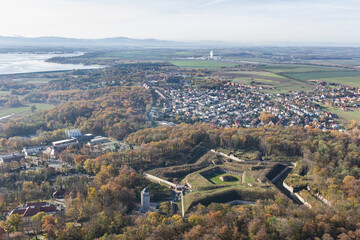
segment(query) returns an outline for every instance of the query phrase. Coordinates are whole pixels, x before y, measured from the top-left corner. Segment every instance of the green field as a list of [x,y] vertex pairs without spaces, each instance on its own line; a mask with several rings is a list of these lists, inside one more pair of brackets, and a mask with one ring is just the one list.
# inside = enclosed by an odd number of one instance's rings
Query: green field
[[[31,105],[28,106],[12,108],[0,108],[0,117],[6,116],[15,113],[13,114],[20,115],[26,115],[30,113],[31,111]],[[41,103],[37,104],[32,104],[35,105],[37,110],[44,110],[52,108],[55,105],[49,104],[44,104]]]
[[337,108],[330,107],[326,107],[327,110],[338,115],[340,117],[346,120],[353,120],[360,121],[360,110],[357,109],[353,111],[344,111]]
[[314,85],[308,82],[304,81],[300,81],[292,79],[289,79],[285,77],[272,72],[260,71],[235,71],[233,72],[227,72],[228,76],[231,73],[234,77],[232,81],[235,82],[264,88],[263,91],[271,93],[285,93],[291,91],[307,91],[313,89]]
[[235,74],[240,77],[244,76],[245,77],[253,76],[256,77],[256,76],[261,77],[265,77],[279,79],[286,79],[286,77],[282,76],[272,72],[262,71],[231,71],[227,73],[230,74]]
[[315,72],[295,73],[284,73],[284,75],[297,80],[304,81],[315,79],[334,78],[345,77],[349,77],[360,76],[360,71],[329,71],[327,72]]
[[342,70],[342,69],[331,67],[317,67],[319,66],[312,67],[308,66],[310,67],[305,67],[287,68],[277,68],[273,69],[271,68],[265,70],[275,73],[294,73],[311,72],[326,72],[337,71]]
[[327,60],[311,60],[310,63],[319,64],[335,65],[350,66],[360,66],[360,59],[356,59],[342,60],[337,60],[329,59]]
[[176,66],[184,68],[202,68],[217,69],[223,67],[234,67],[240,64],[234,63],[220,62],[214,61],[210,61],[202,60],[204,61],[198,60],[173,60],[175,61],[170,61],[170,63]]
[[320,79],[323,81],[330,83],[334,83],[347,85],[347,86],[360,88],[360,76],[356,76],[352,77],[340,77],[330,78],[326,78]]

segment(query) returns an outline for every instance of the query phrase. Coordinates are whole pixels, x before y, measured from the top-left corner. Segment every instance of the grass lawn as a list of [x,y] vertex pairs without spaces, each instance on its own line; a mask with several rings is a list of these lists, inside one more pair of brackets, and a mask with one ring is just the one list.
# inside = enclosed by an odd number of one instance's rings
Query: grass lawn
[[28,106],[12,108],[0,108],[0,117],[6,116],[11,114],[22,115],[22,116],[31,113],[31,106],[34,105],[35,105],[37,110],[45,110],[54,107],[54,105],[50,104],[45,104],[40,103],[36,104],[33,104]]
[[[207,176],[207,179],[211,182],[215,184],[223,185],[224,184],[234,185],[235,184],[240,184],[241,182],[241,176],[233,174],[218,172]],[[223,181],[219,178],[223,176],[228,176],[226,175],[231,176],[237,179],[237,181],[227,182],[228,181]]]
[[223,67],[234,67],[240,64],[236,63],[230,63],[224,62],[210,61],[202,60],[204,61],[198,60],[173,60],[175,61],[170,61],[170,63],[176,66],[186,68],[206,68],[215,69]]

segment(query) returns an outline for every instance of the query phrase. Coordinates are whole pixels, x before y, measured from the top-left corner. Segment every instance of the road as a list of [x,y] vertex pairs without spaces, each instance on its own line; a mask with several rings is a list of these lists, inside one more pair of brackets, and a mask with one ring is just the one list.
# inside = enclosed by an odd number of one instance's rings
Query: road
[[245,160],[241,159],[238,158],[232,155],[230,155],[230,156],[224,153],[217,151],[213,149],[210,150],[210,151],[217,154],[221,156],[223,156],[232,160],[239,162],[245,162]]
[[172,187],[176,188],[177,185],[173,183],[168,181],[155,176],[147,173],[143,173],[144,176],[149,179],[160,183],[163,183]]

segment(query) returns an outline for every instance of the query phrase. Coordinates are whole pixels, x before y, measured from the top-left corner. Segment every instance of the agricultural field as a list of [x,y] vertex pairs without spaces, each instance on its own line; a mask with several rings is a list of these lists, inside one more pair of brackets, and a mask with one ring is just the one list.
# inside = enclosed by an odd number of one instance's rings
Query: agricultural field
[[170,61],[170,63],[176,66],[184,68],[201,68],[214,69],[218,69],[224,67],[234,67],[240,64],[236,63],[232,63],[224,62],[213,61],[199,60],[172,60],[174,61]]
[[353,87],[360,87],[360,71],[356,71],[342,67],[326,66],[311,65],[297,64],[275,64],[266,66],[265,70],[270,72],[275,73],[288,78],[304,82],[305,81],[317,79],[330,83],[342,84]]
[[264,92],[279,93],[284,93],[295,90],[300,91],[305,91],[310,90],[315,86],[308,82],[300,81],[292,79],[287,78],[278,74],[272,72],[260,71],[236,71],[232,72],[228,72],[221,74],[233,78],[233,82],[255,86],[264,88]]
[[342,77],[326,78],[320,79],[323,81],[330,83],[343,84],[351,87],[355,87],[360,88],[360,74],[359,76],[347,77]]
[[352,59],[346,60],[334,60],[330,59],[326,60],[312,60],[308,62],[315,64],[333,65],[350,66],[360,66],[360,59],[356,58]]
[[349,77],[360,76],[360,71],[328,71],[326,72],[306,72],[298,73],[300,72],[294,73],[284,73],[283,75],[297,80],[304,81],[315,79],[318,79],[323,80],[321,79],[336,78]]

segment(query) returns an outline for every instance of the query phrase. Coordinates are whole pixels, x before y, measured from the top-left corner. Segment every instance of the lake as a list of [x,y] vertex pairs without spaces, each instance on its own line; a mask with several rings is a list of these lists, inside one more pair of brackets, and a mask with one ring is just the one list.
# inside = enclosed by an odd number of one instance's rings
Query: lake
[[21,53],[0,53],[0,75],[3,74],[27,73],[32,72],[60,71],[61,70],[86,69],[101,68],[101,66],[87,66],[79,64],[61,64],[55,63],[45,62],[45,60],[53,57],[59,57],[78,56],[84,53],[60,54],[51,53],[45,54]]

